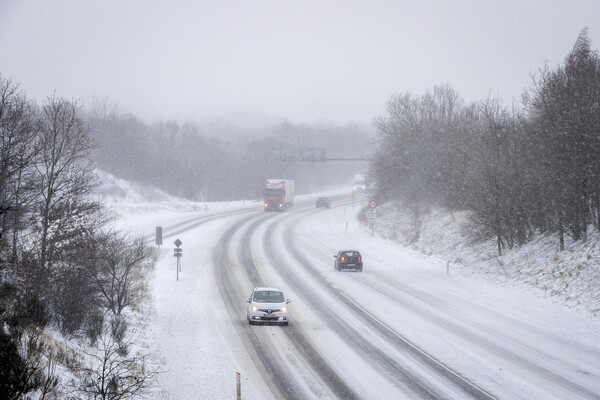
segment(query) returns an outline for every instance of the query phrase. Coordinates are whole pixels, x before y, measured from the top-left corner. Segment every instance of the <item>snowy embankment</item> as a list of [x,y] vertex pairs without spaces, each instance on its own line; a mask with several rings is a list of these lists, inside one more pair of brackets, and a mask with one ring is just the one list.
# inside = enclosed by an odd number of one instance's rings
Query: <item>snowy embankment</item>
[[117,224],[122,228],[126,228],[130,225],[140,229],[138,219],[146,219],[149,214],[164,212],[168,213],[199,210],[207,206],[207,204],[194,202],[169,195],[159,189],[142,185],[122,179],[97,169],[97,174],[101,182],[97,192],[97,200],[103,204],[106,209],[112,212]]
[[[590,313],[594,316],[600,315],[600,232],[591,232],[586,243],[566,240],[564,252],[559,250],[557,236],[540,235],[520,248],[506,249],[501,257],[497,257],[497,249],[495,241],[476,242],[468,238],[464,231],[468,221],[468,212],[449,212],[437,209],[419,218],[420,224],[408,210],[399,203],[393,202],[379,206],[377,221],[374,227],[375,232],[383,238],[396,241],[422,255],[434,260],[443,268],[449,268],[449,273],[458,270],[462,273],[485,275],[488,280],[500,285],[516,285],[533,292],[540,296],[550,297],[556,301],[564,302],[568,307],[575,307]],[[419,224],[418,240],[414,239]],[[363,223],[369,224],[364,217]]]
[[134,234],[142,234],[147,235],[153,232],[158,220],[173,224],[179,220],[189,218],[189,214],[195,212],[207,212],[219,209],[243,206],[246,202],[241,201],[233,202],[196,202],[173,196],[166,193],[159,189],[128,181],[127,181],[97,169],[97,174],[102,183],[98,189],[96,199],[104,205],[114,219],[115,227],[122,230],[130,231]]

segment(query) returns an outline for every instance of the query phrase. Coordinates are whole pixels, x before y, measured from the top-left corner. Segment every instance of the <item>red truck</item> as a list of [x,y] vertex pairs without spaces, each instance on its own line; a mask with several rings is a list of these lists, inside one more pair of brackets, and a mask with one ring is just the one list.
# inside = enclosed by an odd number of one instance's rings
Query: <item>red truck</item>
[[293,205],[294,201],[294,180],[278,179],[267,179],[263,193],[264,195],[264,211],[281,211]]

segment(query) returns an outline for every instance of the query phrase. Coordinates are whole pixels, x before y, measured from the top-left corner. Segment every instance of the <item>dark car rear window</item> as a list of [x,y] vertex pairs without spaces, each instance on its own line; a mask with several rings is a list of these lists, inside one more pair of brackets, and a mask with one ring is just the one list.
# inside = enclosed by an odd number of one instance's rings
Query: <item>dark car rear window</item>
[[359,252],[355,252],[349,251],[348,252],[344,252],[343,255],[346,255],[348,257],[357,257],[361,254]]

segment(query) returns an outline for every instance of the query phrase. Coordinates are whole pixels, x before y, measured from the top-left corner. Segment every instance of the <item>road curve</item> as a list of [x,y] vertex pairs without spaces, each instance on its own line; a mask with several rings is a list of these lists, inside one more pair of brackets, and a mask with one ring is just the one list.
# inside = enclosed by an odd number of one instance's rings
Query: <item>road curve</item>
[[[222,217],[232,222],[223,232],[212,253],[214,269],[219,288],[236,333],[276,399],[322,399],[399,398],[439,399],[454,398],[493,399],[501,397],[429,350],[428,344],[413,340],[383,320],[380,312],[350,290],[343,290],[338,284],[360,286],[362,293],[369,293],[391,304],[393,308],[433,326],[447,336],[469,342],[469,349],[480,349],[480,357],[492,356],[534,378],[542,393],[544,384],[579,399],[600,399],[600,386],[594,383],[595,368],[585,368],[585,363],[555,355],[545,354],[551,349],[530,347],[531,342],[505,332],[494,331],[494,327],[450,307],[441,313],[439,307],[446,300],[405,283],[397,275],[381,272],[331,275],[331,271],[324,272],[324,260],[330,259],[331,249],[299,227],[303,221],[327,211],[316,210],[312,202],[281,213],[265,213],[256,209],[228,213]],[[310,318],[294,318],[288,327],[266,326],[250,326],[246,320],[244,302],[252,287],[268,285],[274,282],[284,287],[294,300],[293,306],[310,314]],[[171,234],[187,230],[220,216],[196,218],[170,230]],[[352,360],[354,369],[366,371],[363,379],[346,373],[348,366],[339,363],[345,359]],[[597,349],[581,346],[574,351],[591,360],[598,359]],[[529,326],[522,326],[534,337],[539,334],[547,341],[563,342]],[[526,325],[521,321],[509,321],[507,315],[493,315],[493,310],[481,310],[492,313],[485,318],[506,319],[510,326]],[[372,393],[365,391],[365,380],[377,382]],[[545,362],[550,358],[561,363],[560,368]],[[349,202],[336,201],[339,207],[349,206]],[[338,354],[343,345],[349,354]],[[388,389],[379,390],[380,383]],[[326,343],[342,344],[329,347]]]

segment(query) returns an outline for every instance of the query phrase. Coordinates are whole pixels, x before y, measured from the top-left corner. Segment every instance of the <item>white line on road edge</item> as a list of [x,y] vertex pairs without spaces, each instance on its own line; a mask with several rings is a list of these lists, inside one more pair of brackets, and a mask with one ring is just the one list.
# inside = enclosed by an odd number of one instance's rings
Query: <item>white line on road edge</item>
[[386,324],[377,318],[369,312],[343,293],[344,292],[339,291],[340,294],[355,306],[393,334],[417,351],[450,373],[475,389],[483,393],[491,399],[498,400],[497,398],[460,375],[433,357],[424,351],[404,337],[395,331]]

